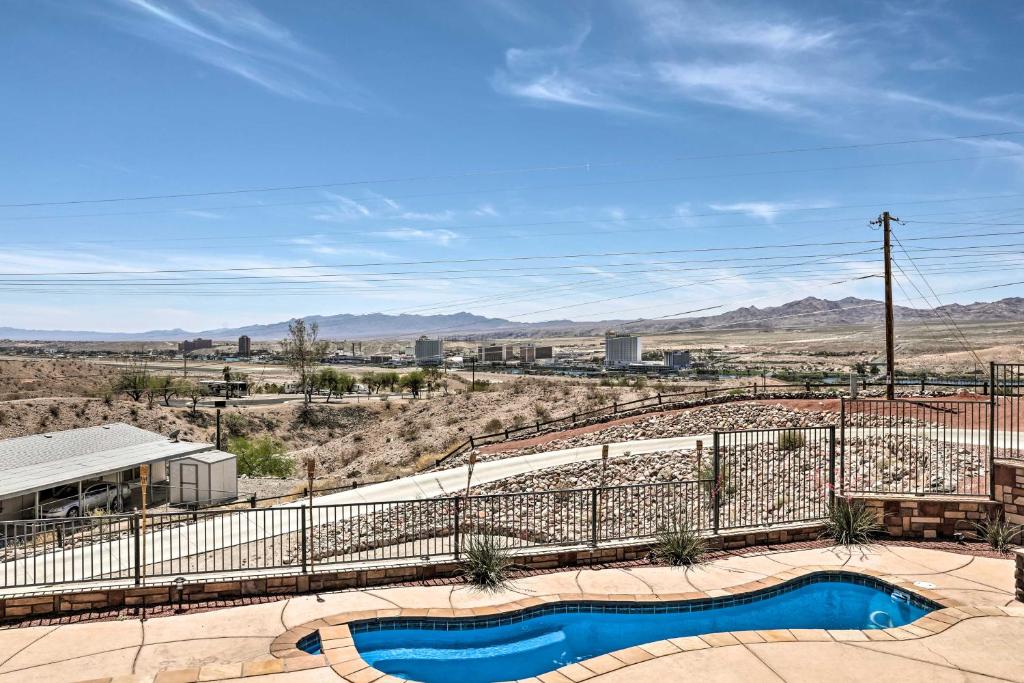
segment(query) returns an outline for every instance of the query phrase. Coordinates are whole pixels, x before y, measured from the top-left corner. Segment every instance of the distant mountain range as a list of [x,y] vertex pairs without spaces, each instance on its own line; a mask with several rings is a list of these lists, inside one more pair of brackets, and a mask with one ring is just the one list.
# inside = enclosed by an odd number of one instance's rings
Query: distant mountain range
[[[808,297],[803,299],[768,308],[744,307],[718,315],[692,318],[635,321],[623,320],[580,321],[560,320],[526,323],[481,316],[465,312],[447,315],[428,315],[342,314],[326,316],[308,316],[305,321],[319,323],[321,338],[338,340],[408,338],[419,335],[473,337],[589,336],[602,334],[607,330],[660,333],[701,329],[812,329],[847,325],[882,324],[883,302],[850,297],[834,301]],[[289,320],[275,323],[198,331],[176,329],[129,333],[85,331],[35,330],[0,327],[0,340],[27,341],[173,341],[196,337],[231,341],[244,334],[258,341],[281,340],[287,336]],[[1014,297],[992,302],[976,302],[968,305],[954,304],[928,310],[896,306],[896,321],[920,322],[948,316],[959,322],[1024,322],[1024,298]]]

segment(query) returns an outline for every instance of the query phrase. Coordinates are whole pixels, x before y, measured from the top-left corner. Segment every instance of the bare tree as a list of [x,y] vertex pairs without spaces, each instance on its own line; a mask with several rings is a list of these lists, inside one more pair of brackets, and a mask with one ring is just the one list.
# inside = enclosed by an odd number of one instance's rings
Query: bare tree
[[117,390],[122,391],[129,396],[135,401],[138,402],[149,387],[150,381],[148,369],[144,361],[140,363],[134,359],[129,359],[119,374],[116,383]]
[[197,406],[199,401],[208,394],[205,389],[200,383],[193,381],[183,381],[179,384],[179,392],[189,400],[191,404],[191,415],[195,416],[197,413]]
[[282,342],[283,352],[289,366],[298,376],[299,384],[304,396],[304,407],[308,407],[311,397],[316,366],[328,350],[328,342],[318,340],[319,325],[315,322],[307,326],[304,319],[296,319],[289,324],[289,337]]
[[150,381],[153,390],[161,395],[165,406],[170,406],[170,400],[178,394],[181,390],[180,382],[170,376],[163,375],[154,377]]

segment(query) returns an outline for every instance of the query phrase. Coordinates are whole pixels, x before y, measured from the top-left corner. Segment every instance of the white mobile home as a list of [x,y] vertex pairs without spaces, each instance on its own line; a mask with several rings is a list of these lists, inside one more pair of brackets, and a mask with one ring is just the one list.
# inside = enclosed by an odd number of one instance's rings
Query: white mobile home
[[86,498],[91,488],[106,483],[110,500],[101,507],[115,510],[138,506],[140,470],[142,465],[150,465],[150,500],[167,501],[168,463],[177,458],[212,450],[212,444],[182,442],[123,423],[114,424],[19,437],[0,441],[0,521],[87,514],[95,504]]

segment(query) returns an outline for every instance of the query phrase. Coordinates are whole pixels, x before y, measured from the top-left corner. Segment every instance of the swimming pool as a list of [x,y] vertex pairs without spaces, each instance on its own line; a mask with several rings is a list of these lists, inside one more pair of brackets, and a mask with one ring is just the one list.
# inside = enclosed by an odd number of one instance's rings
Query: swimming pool
[[350,627],[356,648],[363,659],[378,670],[402,678],[431,683],[446,681],[481,683],[532,677],[578,661],[628,647],[670,638],[728,631],[804,628],[831,629],[877,629],[908,624],[940,606],[904,593],[875,579],[850,574],[832,573],[809,575],[774,588],[735,596],[673,603],[560,602],[490,617],[443,619],[393,618],[350,623]]

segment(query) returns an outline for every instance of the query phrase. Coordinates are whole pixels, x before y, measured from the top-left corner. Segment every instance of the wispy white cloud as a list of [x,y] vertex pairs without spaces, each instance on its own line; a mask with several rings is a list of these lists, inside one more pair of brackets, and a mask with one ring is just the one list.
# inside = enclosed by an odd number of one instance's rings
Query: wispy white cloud
[[606,80],[615,77],[613,68],[606,64],[591,69],[579,60],[579,55],[590,33],[589,23],[579,27],[567,43],[553,47],[509,48],[505,53],[505,65],[491,76],[491,85],[497,92],[537,103],[548,103],[611,111],[641,113],[643,108],[631,105],[611,94],[612,87]]
[[434,243],[442,246],[446,246],[459,237],[459,234],[453,231],[444,229],[428,230],[408,228],[398,228],[394,229],[376,232],[375,234],[397,240],[406,241],[424,241]]
[[[790,18],[775,21],[758,16],[738,16],[724,5],[650,0],[639,0],[631,4],[646,29],[647,39],[666,45],[676,45],[682,42],[764,50],[782,53],[800,53],[830,47],[835,43],[841,32],[836,26],[796,21]],[[758,14],[766,14],[764,8],[758,7]]]
[[372,210],[367,204],[357,201],[346,196],[331,192],[324,192],[324,196],[333,203],[317,210],[311,217],[315,220],[329,222],[347,222],[358,219],[376,217],[376,211]]
[[224,218],[223,214],[211,211],[191,209],[182,211],[183,214],[194,217],[215,220]]
[[961,119],[1007,124],[1019,127],[1024,126],[1024,118],[968,105],[953,104],[904,92],[890,91],[884,93],[885,97],[893,102],[914,105],[924,109],[930,110]]
[[819,209],[832,208],[836,203],[828,201],[795,201],[781,202],[759,201],[745,201],[747,202],[717,203],[708,204],[712,210],[728,213],[742,213],[762,220],[768,223],[772,223],[784,213],[796,210]]
[[216,2],[192,0],[171,4],[155,0],[108,0],[105,5],[89,8],[116,28],[234,75],[277,95],[295,99],[360,108],[370,101],[364,90],[342,74],[336,64],[323,55],[305,45],[287,29],[242,0],[220,0]]
[[[593,44],[590,22],[574,30],[564,43],[549,47],[507,49],[504,66],[490,78],[497,92],[529,102],[618,112],[679,113],[679,102],[738,110],[758,115],[816,121],[833,129],[842,122],[845,132],[855,134],[858,128],[875,130],[880,110],[887,111],[904,126],[934,126],[938,115],[951,122],[974,121],[1021,125],[1020,117],[1001,109],[995,101],[938,98],[916,90],[911,75],[922,81],[928,72],[963,68],[953,47],[936,42],[929,32],[903,33],[907,21],[950,21],[944,10],[895,13],[890,23],[858,23],[825,15],[796,14],[758,6],[757,11],[703,1],[638,0],[618,6],[614,51]],[[866,49],[880,36],[899,37],[899,50],[888,54]],[[907,59],[917,47],[917,60]]]

